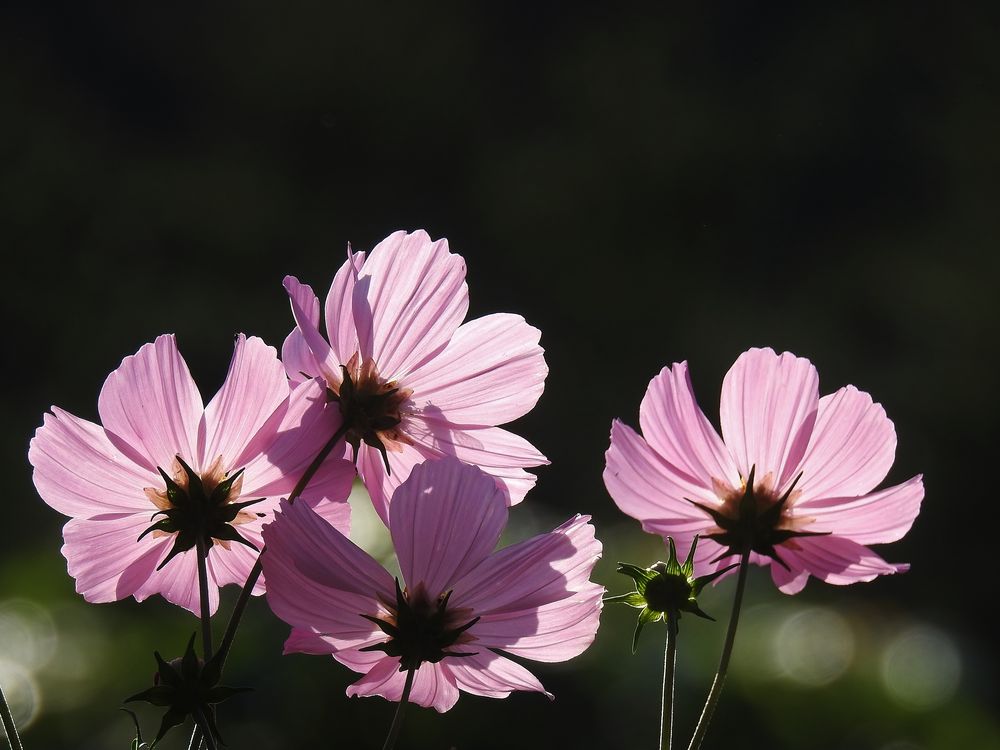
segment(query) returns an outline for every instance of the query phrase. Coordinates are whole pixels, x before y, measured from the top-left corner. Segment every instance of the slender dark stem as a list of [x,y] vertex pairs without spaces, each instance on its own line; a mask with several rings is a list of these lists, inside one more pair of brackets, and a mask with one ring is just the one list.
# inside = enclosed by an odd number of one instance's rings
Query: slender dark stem
[[393,750],[401,728],[406,706],[408,702],[416,669],[410,668],[406,674],[406,679],[401,698],[398,704],[390,730],[383,746],[383,750]]
[[195,706],[193,711],[197,726],[196,732],[200,732],[204,742],[208,750],[217,750],[217,746],[214,738],[211,733],[206,716],[200,707]]
[[206,663],[212,656],[212,633],[207,571],[207,546],[204,536],[199,534],[197,541],[197,552],[198,576],[200,599],[200,615],[202,631],[203,653],[203,659]]
[[10,710],[1,686],[0,686],[0,718],[10,746],[11,750],[23,750],[23,748]]
[[750,545],[744,547],[741,557],[737,584],[730,619],[717,673],[714,679],[693,736],[687,750],[698,750],[704,738],[721,694],[734,644],[749,565]]
[[[261,558],[259,556],[249,574],[232,613],[218,651],[218,656],[220,660],[220,674],[233,642],[243,614],[253,590],[262,572]],[[336,445],[340,442],[346,433],[349,425],[344,423],[338,429],[307,468],[287,499],[290,504],[294,502],[304,490],[317,471]]]
[[668,612],[667,617],[667,632],[664,657],[663,694],[661,709],[660,750],[671,750],[672,746],[673,705],[674,697],[676,654],[679,612]]
[[[234,640],[243,615],[262,570],[261,557],[259,555],[245,582],[228,623],[217,653],[219,661],[219,674],[221,675],[225,662]],[[299,497],[325,460],[347,432],[349,424],[343,422],[334,434],[309,465],[287,498],[288,502],[292,503]],[[196,726],[189,745],[189,750],[199,750],[201,743],[201,727]],[[204,740],[211,741],[207,733]],[[210,645],[205,651],[210,651]]]

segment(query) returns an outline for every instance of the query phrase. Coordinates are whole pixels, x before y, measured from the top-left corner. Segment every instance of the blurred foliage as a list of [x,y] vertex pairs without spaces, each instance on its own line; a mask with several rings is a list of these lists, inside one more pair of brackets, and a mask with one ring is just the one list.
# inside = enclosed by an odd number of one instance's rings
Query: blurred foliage
[[[616,511],[600,481],[611,418],[634,423],[647,381],[666,363],[688,359],[701,404],[714,420],[721,378],[738,353],[755,344],[790,350],[816,363],[825,393],[852,382],[884,404],[900,435],[891,482],[926,473],[926,507],[909,536],[883,553],[914,564],[911,573],[844,590],[811,583],[794,601],[782,597],[754,570],[749,605],[777,607],[774,619],[749,617],[709,746],[905,750],[1000,747],[996,706],[993,549],[969,527],[989,523],[998,403],[997,368],[1000,199],[1000,13],[994,4],[845,3],[543,4],[248,3],[205,7],[13,2],[0,9],[0,84],[6,107],[0,122],[0,237],[5,259],[2,436],[7,513],[0,529],[0,641],[12,645],[18,626],[41,638],[33,665],[9,645],[0,661],[5,690],[35,698],[36,718],[23,735],[28,748],[126,748],[133,730],[118,701],[148,685],[153,648],[178,656],[197,622],[159,599],[91,607],[76,596],[59,552],[61,518],[36,497],[26,459],[27,441],[51,403],[93,420],[102,379],[126,356],[163,331],[174,331],[204,393],[213,393],[225,374],[232,334],[245,330],[278,345],[292,324],[280,279],[289,272],[323,290],[351,243],[365,250],[394,229],[425,227],[467,258],[472,315],[514,310],[542,329],[551,372],[539,407],[515,426],[553,460],[513,521],[526,535],[578,511],[593,514],[606,550],[597,578],[615,588],[614,562],[660,560],[664,549]],[[630,658],[631,612],[608,610],[594,648],[573,662],[536,669],[557,700],[522,694],[501,702],[466,696],[445,717],[414,709],[402,736],[409,747],[617,747],[626,726],[638,746],[655,742],[660,663],[653,636]],[[254,601],[226,679],[257,690],[219,710],[224,733],[233,747],[379,747],[393,708],[381,700],[346,700],[349,671],[328,659],[280,655],[285,627]],[[850,634],[851,654],[843,671],[823,684],[797,682],[775,654],[789,620],[816,607],[839,614],[833,629]],[[960,661],[953,692],[915,702],[891,691],[885,664],[896,637],[916,627],[937,650],[903,652],[906,664],[948,651]],[[681,631],[679,730],[696,718],[725,626],[685,620]],[[703,595],[703,607],[724,622],[731,590],[727,582]]]

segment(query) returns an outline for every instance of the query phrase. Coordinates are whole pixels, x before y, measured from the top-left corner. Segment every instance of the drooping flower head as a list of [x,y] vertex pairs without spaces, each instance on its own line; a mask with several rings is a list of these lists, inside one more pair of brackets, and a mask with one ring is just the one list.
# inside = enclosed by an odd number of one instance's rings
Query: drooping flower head
[[[206,545],[211,611],[218,606],[218,586],[244,583],[262,545],[260,532],[282,495],[286,495],[340,424],[339,413],[327,407],[324,387],[317,381],[304,381],[292,390],[274,350],[257,338],[238,337],[225,384],[206,407],[172,336],[164,334],[129,357],[107,378],[98,401],[101,426],[53,407],[31,441],[29,452],[35,486],[45,502],[71,519],[65,524],[63,553],[78,591],[90,602],[107,602],[133,596],[140,601],[155,593],[193,612],[198,612],[197,549],[199,534]],[[303,496],[331,522],[346,530],[350,518],[346,499],[354,471],[346,461],[328,458]],[[262,580],[253,593],[263,593]]]
[[596,637],[603,589],[588,579],[602,549],[586,516],[576,516],[553,531],[493,552],[509,514],[503,494],[490,475],[450,457],[417,465],[396,491],[389,509],[389,528],[403,578],[397,582],[384,568],[304,505],[283,506],[264,532],[267,550],[261,559],[269,582],[268,602],[277,615],[294,627],[285,651],[330,655],[364,676],[348,688],[348,695],[379,695],[391,700],[401,699],[407,669],[416,668],[410,701],[444,712],[456,703],[460,691],[491,697],[507,697],[513,690],[545,691],[539,681],[526,668],[497,652],[547,662],[564,661],[583,652]]
[[348,259],[336,274],[325,302],[326,339],[320,331],[320,302],[310,287],[289,276],[285,280],[297,326],[284,342],[282,354],[291,381],[321,375],[350,427],[346,436],[361,476],[383,521],[394,489],[408,476],[414,464],[449,454],[482,468],[497,480],[512,504],[520,501],[536,479],[523,469],[547,463],[546,458],[522,438],[497,426],[527,414],[540,396],[547,371],[539,341],[540,333],[515,314],[493,314],[462,324],[469,306],[463,258],[449,252],[447,240],[432,241],[423,230],[409,234],[399,231],[382,241],[369,254],[348,252]]
[[686,362],[665,368],[651,382],[640,407],[641,436],[618,420],[613,423],[604,477],[609,493],[622,511],[641,521],[645,531],[675,538],[682,547],[697,534],[702,537],[695,563],[722,567],[737,561],[748,546],[752,563],[770,565],[773,582],[786,594],[801,591],[810,575],[832,584],[849,584],[907,570],[906,564],[889,564],[866,546],[900,539],[912,526],[924,494],[921,477],[872,493],[893,464],[896,442],[894,426],[870,396],[850,385],[820,399],[817,372],[808,360],[769,349],[751,349],[740,356],[726,376],[721,390],[721,438],[695,402]]

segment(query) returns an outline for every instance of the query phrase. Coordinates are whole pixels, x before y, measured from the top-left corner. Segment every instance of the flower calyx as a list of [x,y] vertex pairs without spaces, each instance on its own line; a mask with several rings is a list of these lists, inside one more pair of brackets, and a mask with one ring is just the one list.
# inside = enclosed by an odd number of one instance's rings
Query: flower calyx
[[831,532],[804,531],[791,525],[795,522],[784,513],[801,475],[797,475],[782,495],[767,490],[767,477],[763,483],[755,484],[755,466],[751,466],[743,491],[726,498],[721,506],[714,507],[688,499],[689,503],[708,513],[720,531],[704,535],[726,548],[713,562],[732,555],[741,555],[748,549],[771,558],[788,570],[788,566],[777,552],[777,547],[792,538],[827,535]]
[[695,535],[686,560],[679,564],[674,541],[671,537],[667,538],[669,553],[667,562],[658,562],[648,568],[644,568],[628,563],[619,563],[616,571],[632,578],[636,590],[625,594],[604,598],[604,603],[622,603],[640,610],[632,641],[632,653],[636,653],[639,636],[645,624],[670,619],[678,621],[682,612],[688,612],[709,620],[715,620],[700,609],[697,603],[697,596],[706,585],[736,566],[729,566],[707,575],[698,577],[693,577],[694,557],[698,539]]
[[238,497],[242,484],[243,468],[227,476],[221,469],[221,457],[201,476],[178,455],[175,459],[175,473],[172,478],[161,467],[157,468],[166,486],[166,491],[147,489],[146,494],[159,508],[150,520],[163,516],[142,532],[137,541],[151,533],[176,534],[171,551],[157,567],[158,571],[177,555],[195,547],[202,541],[205,557],[215,540],[227,547],[230,542],[236,542],[257,550],[256,546],[237,532],[233,525],[254,519],[255,514],[247,513],[244,509],[266,499],[262,498],[240,502],[232,502]]
[[476,652],[446,651],[449,647],[472,640],[465,632],[479,621],[479,616],[466,620],[471,611],[460,608],[447,608],[452,591],[445,592],[432,601],[422,584],[418,584],[412,592],[402,589],[397,578],[395,584],[396,603],[383,602],[390,611],[388,615],[374,616],[364,614],[360,615],[378,626],[381,631],[391,637],[387,641],[362,648],[361,651],[383,651],[386,655],[400,658],[399,671],[416,670],[423,662],[436,663],[447,657],[460,657],[473,656]]
[[355,354],[346,365],[341,366],[342,380],[335,392],[332,388],[328,392],[330,399],[338,403],[344,424],[348,426],[344,439],[353,446],[355,461],[362,441],[380,452],[388,475],[390,468],[387,455],[388,450],[398,451],[401,445],[412,442],[398,428],[402,421],[401,408],[413,391],[400,387],[395,380],[385,381],[380,377],[373,359],[368,358],[361,362],[359,355]]
[[239,693],[251,690],[251,688],[235,688],[218,685],[222,664],[217,655],[205,663],[194,652],[195,633],[191,635],[183,656],[166,662],[158,652],[153,652],[158,665],[153,687],[127,698],[124,702],[144,701],[157,706],[167,707],[158,732],[150,747],[155,747],[171,728],[180,724],[191,714],[204,733],[209,734],[221,744],[225,744],[216,725],[213,706]]

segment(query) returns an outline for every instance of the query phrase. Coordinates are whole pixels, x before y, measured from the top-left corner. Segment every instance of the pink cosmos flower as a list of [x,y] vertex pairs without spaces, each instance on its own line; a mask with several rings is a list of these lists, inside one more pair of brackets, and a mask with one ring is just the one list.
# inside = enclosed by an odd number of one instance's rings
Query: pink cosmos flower
[[383,522],[393,490],[408,476],[415,463],[451,454],[488,472],[504,488],[511,504],[519,502],[536,481],[524,468],[548,463],[544,456],[524,439],[497,426],[527,414],[541,394],[547,370],[537,330],[513,314],[493,314],[462,324],[469,306],[463,258],[449,252],[447,240],[432,241],[423,230],[409,234],[399,231],[382,241],[369,254],[348,252],[348,259],[335,276],[325,303],[326,339],[320,332],[319,300],[310,288],[289,275],[285,281],[297,327],[284,342],[282,356],[291,381],[321,375],[351,426],[346,441],[352,445],[359,473]]
[[[53,407],[31,441],[29,452],[35,486],[46,503],[72,519],[65,524],[63,552],[78,592],[89,602],[107,602],[133,596],[140,601],[156,593],[196,614],[199,607],[195,537],[189,528],[192,503],[203,502],[212,542],[207,559],[211,611],[217,609],[219,585],[244,583],[262,545],[261,526],[341,423],[335,409],[327,409],[324,388],[316,381],[304,381],[292,391],[274,349],[257,338],[238,337],[229,371],[222,387],[206,408],[172,335],[163,335],[125,359],[104,383],[98,405],[102,426]],[[307,499],[330,522],[345,530],[349,523],[348,495],[354,471],[346,461],[328,458],[307,488]],[[261,579],[253,593],[264,593]]]
[[641,436],[618,420],[613,423],[604,477],[609,493],[622,511],[641,521],[644,531],[674,538],[679,547],[689,545],[695,534],[701,535],[696,562],[718,568],[738,560],[744,545],[750,544],[752,563],[770,565],[773,582],[785,593],[799,593],[810,575],[832,584],[848,584],[908,570],[908,565],[887,563],[866,546],[898,540],[909,530],[918,512],[924,491],[921,477],[872,493],[893,464],[896,442],[893,424],[870,396],[850,385],[820,399],[817,371],[807,359],[767,349],[751,349],[740,356],[724,379],[721,402],[722,439],[696,404],[685,362],[664,369],[651,382],[640,407]]
[[460,691],[501,699],[516,690],[545,692],[541,684],[529,671],[499,652],[546,662],[564,661],[582,653],[593,641],[598,625],[603,587],[588,580],[602,549],[586,516],[576,516],[553,531],[493,552],[508,516],[504,495],[489,475],[454,458],[418,464],[395,492],[389,511],[389,528],[403,578],[401,585],[374,560],[303,505],[283,505],[274,522],[263,529],[267,550],[261,559],[269,581],[268,602],[277,615],[294,627],[284,651],[328,654],[364,676],[348,688],[347,695],[378,696],[400,701],[408,668],[417,666],[410,701],[444,712],[455,705]]

